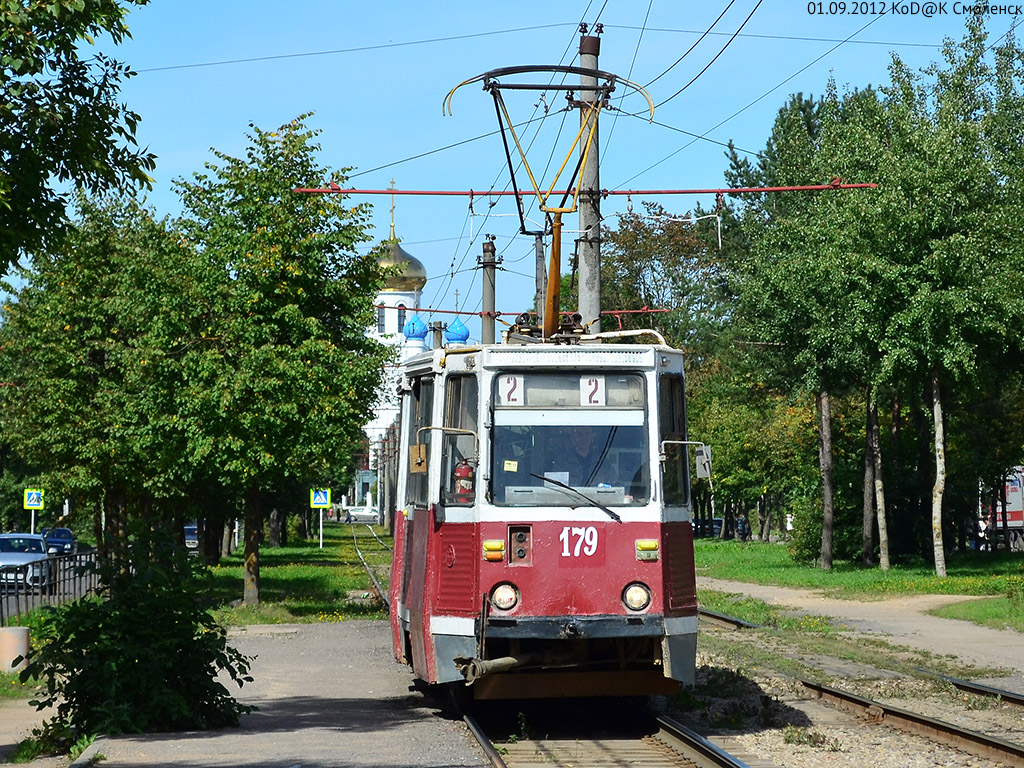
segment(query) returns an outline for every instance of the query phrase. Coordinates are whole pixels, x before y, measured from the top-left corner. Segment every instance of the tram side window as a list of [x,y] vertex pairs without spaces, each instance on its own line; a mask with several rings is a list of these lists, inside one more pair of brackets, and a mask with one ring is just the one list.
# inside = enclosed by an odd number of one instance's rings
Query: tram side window
[[432,431],[420,428],[431,426],[434,387],[432,379],[422,378],[412,381],[410,425],[409,470],[406,497],[407,504],[425,506],[428,502],[429,477],[428,473],[429,461],[429,448],[432,438]]
[[446,392],[443,441],[444,457],[442,464],[442,475],[445,503],[453,505],[472,504],[475,498],[478,450],[477,440],[478,386],[476,376],[465,375],[449,377],[446,386]]
[[685,400],[682,376],[666,376],[661,377],[659,387],[659,418],[660,432],[665,458],[662,469],[663,473],[664,504],[671,506],[688,504],[689,496],[688,456],[687,446],[670,443],[665,445],[663,441],[683,441],[687,440],[686,431]]

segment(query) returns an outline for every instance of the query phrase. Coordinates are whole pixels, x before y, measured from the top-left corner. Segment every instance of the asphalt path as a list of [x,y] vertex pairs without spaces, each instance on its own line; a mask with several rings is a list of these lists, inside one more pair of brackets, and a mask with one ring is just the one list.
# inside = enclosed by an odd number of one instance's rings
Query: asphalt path
[[259,710],[243,717],[240,727],[216,731],[142,735],[104,739],[91,750],[104,755],[103,768],[126,768],[187,766],[191,768],[257,766],[269,768],[332,768],[336,766],[439,768],[486,765],[481,750],[466,732],[463,722],[435,700],[414,688],[411,672],[392,658],[389,623],[381,621],[348,621],[343,623],[259,626],[231,630],[229,643],[254,659],[251,670],[254,682],[234,691],[241,702],[257,706]]

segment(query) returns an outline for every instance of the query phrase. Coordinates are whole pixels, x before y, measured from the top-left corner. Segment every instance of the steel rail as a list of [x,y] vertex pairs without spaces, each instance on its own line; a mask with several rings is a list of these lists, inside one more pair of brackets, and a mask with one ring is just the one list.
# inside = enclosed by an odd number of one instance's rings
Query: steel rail
[[481,747],[492,768],[507,768],[506,764],[500,754],[495,748],[474,718],[467,714],[463,713],[463,719],[470,731]]
[[364,524],[376,540],[386,549],[393,552],[393,547],[389,545],[379,537],[370,524]]
[[748,764],[740,760],[677,721],[667,716],[658,716],[657,721],[661,729],[656,738],[702,768],[750,768]]
[[384,605],[386,611],[390,611],[390,601],[387,593],[382,586],[365,559],[358,544],[358,539],[355,532],[355,526],[350,526],[356,553],[373,584],[379,598]]
[[747,629],[760,628],[761,625],[748,622],[738,618],[706,609],[702,608],[698,608],[698,615],[709,619],[714,622],[718,622],[729,626],[735,629]]
[[995,760],[1010,766],[1024,766],[1024,746],[957,726],[940,720],[890,706],[843,691],[806,680],[799,680],[800,684],[824,701],[841,709],[908,732],[923,736],[933,741],[979,757]]
[[997,688],[972,681],[952,677],[921,669],[922,672],[932,677],[946,682],[958,689],[965,692],[993,698],[998,698],[1004,702],[1018,706],[1024,706],[1024,695],[1018,693]]

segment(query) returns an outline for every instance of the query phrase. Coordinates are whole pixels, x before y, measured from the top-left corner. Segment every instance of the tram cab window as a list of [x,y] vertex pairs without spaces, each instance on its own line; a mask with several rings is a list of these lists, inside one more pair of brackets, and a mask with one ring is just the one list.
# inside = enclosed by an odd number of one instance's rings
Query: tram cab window
[[[683,376],[673,375],[661,376],[659,384],[659,415],[660,437],[661,441],[687,441]],[[678,506],[688,504],[690,487],[688,469],[689,465],[686,445],[669,443],[664,445],[663,483],[665,505]]]
[[495,379],[491,500],[497,505],[552,506],[581,506],[589,498],[606,506],[647,504],[651,495],[644,380],[640,375],[617,373],[536,373],[527,371],[504,374]]
[[449,376],[446,385],[443,440],[442,482],[444,503],[450,505],[467,505],[475,502],[478,447],[478,386],[476,377],[471,375]]
[[411,392],[408,400],[410,425],[409,468],[406,495],[406,504],[425,506],[428,502],[429,476],[427,470],[429,466],[429,451],[433,434],[431,430],[422,428],[431,426],[434,387],[432,379],[428,378],[413,379]]

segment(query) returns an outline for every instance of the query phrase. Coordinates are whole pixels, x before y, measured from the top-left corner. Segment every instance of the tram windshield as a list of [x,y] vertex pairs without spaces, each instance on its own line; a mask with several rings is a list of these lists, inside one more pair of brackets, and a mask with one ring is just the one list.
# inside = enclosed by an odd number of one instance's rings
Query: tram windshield
[[524,372],[497,377],[492,449],[492,502],[499,505],[549,506],[586,506],[588,501],[601,506],[644,505],[650,500],[650,474],[643,377],[635,374],[563,374]]

